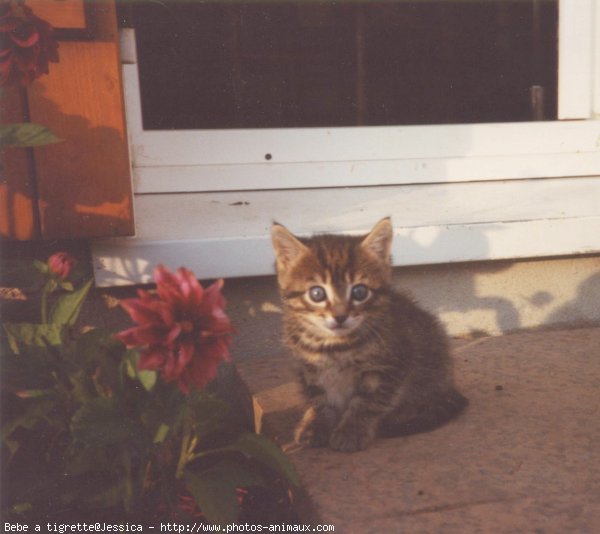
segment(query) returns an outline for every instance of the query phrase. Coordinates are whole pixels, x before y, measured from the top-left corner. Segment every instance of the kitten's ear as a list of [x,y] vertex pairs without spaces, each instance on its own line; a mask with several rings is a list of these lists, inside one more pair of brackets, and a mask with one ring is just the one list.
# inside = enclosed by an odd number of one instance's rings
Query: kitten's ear
[[278,269],[287,269],[291,265],[304,253],[308,250],[306,246],[282,225],[274,222],[271,232],[272,244],[276,256]]
[[368,235],[361,241],[361,246],[380,260],[386,263],[390,262],[391,247],[393,236],[393,230],[390,217],[387,217],[378,222]]

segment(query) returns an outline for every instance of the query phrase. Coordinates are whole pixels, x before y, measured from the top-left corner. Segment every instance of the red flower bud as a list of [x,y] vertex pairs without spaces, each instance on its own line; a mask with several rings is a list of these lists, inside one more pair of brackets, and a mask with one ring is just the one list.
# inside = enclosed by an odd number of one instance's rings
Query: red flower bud
[[74,265],[75,265],[76,261],[71,255],[65,252],[59,252],[50,256],[47,262],[49,272],[53,275],[63,280],[69,276]]

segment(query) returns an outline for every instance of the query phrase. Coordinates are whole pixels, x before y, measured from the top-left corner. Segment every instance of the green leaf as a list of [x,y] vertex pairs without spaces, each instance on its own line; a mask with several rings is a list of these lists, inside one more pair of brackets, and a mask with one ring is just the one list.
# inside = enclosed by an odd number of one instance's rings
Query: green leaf
[[72,283],[67,281],[61,281],[60,280],[59,285],[62,289],[70,292],[74,291],[74,287]]
[[137,370],[134,363],[133,363],[129,357],[127,357],[124,362],[126,373],[128,377],[132,379],[136,379],[137,377]]
[[71,421],[71,430],[75,439],[91,446],[99,447],[123,443],[136,444],[141,445],[146,437],[145,428],[139,423],[124,415],[122,407],[112,398],[99,397],[85,404],[76,412]]
[[128,376],[133,379],[137,379],[141,383],[145,390],[149,392],[152,391],[157,381],[157,374],[155,371],[147,370],[139,370],[138,365],[140,354],[137,350],[129,350],[126,359],[126,371]]
[[49,269],[48,264],[39,260],[35,259],[33,263],[35,267],[40,273],[44,274],[48,273]]
[[230,448],[236,450],[242,453],[247,457],[253,459],[282,476],[293,485],[298,486],[300,485],[299,477],[294,467],[282,451],[271,441],[267,438],[261,435],[252,433],[246,433],[241,435],[235,443]]
[[47,281],[45,289],[48,294],[53,293],[58,287],[58,282],[53,278],[52,278]]
[[31,147],[44,145],[64,141],[59,138],[48,128],[41,125],[30,123],[15,123],[11,124],[0,125],[0,147],[5,147],[9,146],[16,147]]
[[78,317],[84,301],[93,283],[93,279],[90,279],[89,281],[76,290],[69,294],[61,296],[55,303],[50,314],[49,321],[51,324],[62,325],[74,325]]
[[78,362],[83,362],[96,364],[100,361],[106,358],[111,358],[111,355],[123,346],[116,340],[111,332],[102,328],[94,328],[87,331],[78,338],[76,344],[76,352],[75,356]]
[[46,347],[50,345],[56,346],[62,344],[62,326],[58,324],[13,323],[4,323],[4,328],[8,336],[9,343],[12,350],[17,354],[19,353],[19,344],[23,344],[29,346]]
[[239,506],[236,493],[236,488],[264,485],[264,480],[250,466],[238,462],[224,461],[203,471],[195,472],[188,469],[185,473],[185,481],[197,504],[211,523],[223,525],[237,521],[239,511]]
[[205,436],[222,430],[226,427],[230,413],[230,407],[228,403],[215,397],[207,397],[202,395],[198,395],[190,400],[192,410],[194,430],[199,436]]
[[163,442],[168,434],[170,429],[169,425],[167,425],[163,423],[161,423],[157,431],[153,440],[153,443],[157,444]]
[[3,438],[2,443],[7,447],[8,451],[8,456],[11,460],[20,447],[20,443],[17,439],[9,438],[8,437],[4,439]]
[[113,336],[110,332],[102,328],[94,328],[85,332],[73,343],[68,344],[64,359],[69,380],[73,388],[72,393],[77,402],[87,402],[98,395],[110,390],[116,394],[122,390],[122,382],[120,374],[120,361],[125,348]]
[[15,409],[11,410],[10,414],[3,417],[1,432],[1,438],[4,443],[17,428],[21,427],[29,429],[33,427],[37,422],[44,418],[51,411],[55,408],[55,402],[47,397],[42,398],[24,399],[15,405]]
[[146,391],[150,392],[154,387],[157,381],[157,374],[155,371],[145,370],[137,370],[137,375],[138,379]]

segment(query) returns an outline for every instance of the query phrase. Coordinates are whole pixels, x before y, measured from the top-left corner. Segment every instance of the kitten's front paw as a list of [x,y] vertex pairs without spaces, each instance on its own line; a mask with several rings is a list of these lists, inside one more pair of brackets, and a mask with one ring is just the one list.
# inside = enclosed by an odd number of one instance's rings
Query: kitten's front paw
[[332,421],[335,415],[329,409],[325,408],[317,410],[311,406],[305,413],[301,421],[297,426],[294,433],[295,442],[303,446],[318,447],[324,447],[329,444]]
[[329,433],[317,425],[312,423],[307,425],[300,425],[296,428],[294,437],[297,444],[310,447],[324,447],[328,445],[329,439]]
[[329,441],[330,447],[334,450],[342,452],[354,452],[367,449],[373,438],[372,433],[356,425],[347,425],[349,424],[338,427],[334,430]]

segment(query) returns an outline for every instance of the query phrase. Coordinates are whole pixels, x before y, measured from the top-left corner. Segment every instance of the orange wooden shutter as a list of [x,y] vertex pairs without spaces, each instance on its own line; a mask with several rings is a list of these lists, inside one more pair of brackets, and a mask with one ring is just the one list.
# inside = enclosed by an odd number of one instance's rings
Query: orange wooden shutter
[[47,21],[54,27],[60,29],[82,29],[86,27],[86,21],[84,0],[26,0],[26,4],[32,9],[37,16]]
[[[85,2],[85,35],[60,42],[59,50],[60,62],[50,64],[50,74],[37,79],[27,90],[30,121],[47,126],[65,142],[34,148],[34,162],[41,237],[47,239],[120,236],[133,234],[132,191],[119,58],[117,25],[114,0]],[[81,28],[80,12],[74,4],[83,3],[71,1],[70,11],[66,15],[64,26],[68,29]],[[30,5],[35,10],[35,1]]]
[[[30,149],[16,148],[6,148],[2,153],[2,158],[0,162],[0,236],[17,240],[28,240],[38,238],[37,210],[35,196],[35,186]],[[2,122],[7,124],[24,122],[26,119],[24,101],[24,96],[17,87],[7,87],[3,93],[0,108],[0,115]]]

